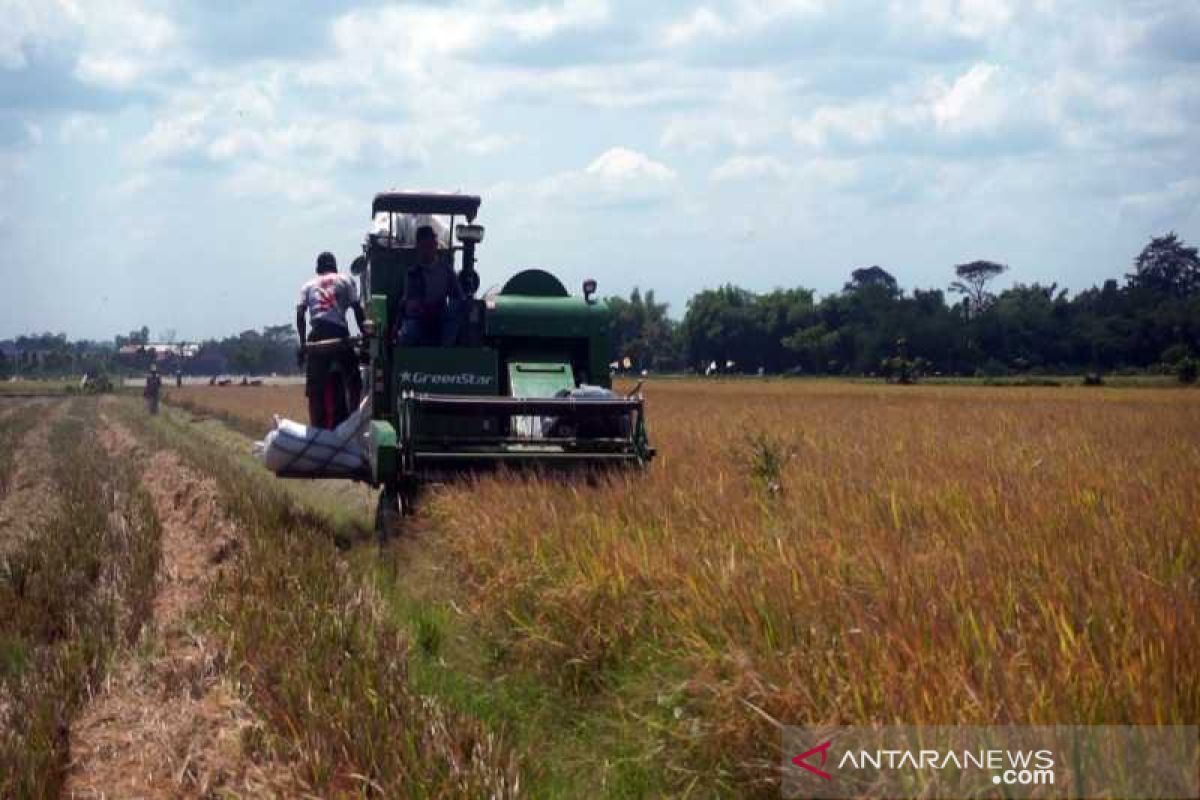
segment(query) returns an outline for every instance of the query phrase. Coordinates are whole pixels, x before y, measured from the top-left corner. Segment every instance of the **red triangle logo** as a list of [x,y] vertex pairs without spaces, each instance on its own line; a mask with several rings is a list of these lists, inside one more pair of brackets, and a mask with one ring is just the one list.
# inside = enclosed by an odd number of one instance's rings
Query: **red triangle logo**
[[792,763],[820,777],[825,780],[831,780],[831,775],[818,767],[808,763],[808,759],[813,756],[819,754],[820,758],[819,766],[824,767],[826,763],[828,755],[828,751],[831,746],[831,740],[828,740],[791,759]]

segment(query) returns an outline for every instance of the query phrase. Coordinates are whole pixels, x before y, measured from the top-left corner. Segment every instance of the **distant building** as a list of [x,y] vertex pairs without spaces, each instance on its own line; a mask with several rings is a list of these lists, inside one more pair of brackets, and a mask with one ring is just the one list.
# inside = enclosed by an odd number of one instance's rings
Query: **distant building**
[[145,344],[126,344],[119,349],[118,356],[125,358],[135,358],[146,353],[153,353],[156,361],[161,362],[173,359],[187,360],[195,357],[200,352],[200,345],[188,343],[149,343]]

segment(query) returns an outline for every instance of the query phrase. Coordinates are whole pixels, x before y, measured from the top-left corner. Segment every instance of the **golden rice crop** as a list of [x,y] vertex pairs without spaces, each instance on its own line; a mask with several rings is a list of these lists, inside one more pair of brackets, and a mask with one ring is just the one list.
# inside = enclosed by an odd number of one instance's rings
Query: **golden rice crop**
[[223,420],[247,435],[263,436],[272,428],[272,419],[275,414],[301,422],[308,422],[307,402],[301,386],[260,386],[246,387],[232,385],[228,386],[190,386],[167,390],[166,401],[196,413],[214,416]]
[[462,599],[495,646],[498,668],[533,671],[569,695],[613,698],[655,727],[680,781],[767,787],[778,752],[777,723],[1192,723],[1200,714],[1200,394],[1183,390],[1054,388],[906,387],[840,383],[662,381],[647,387],[650,432],[660,455],[649,470],[584,482],[498,474],[435,491],[427,503],[439,529],[429,544],[463,581]]

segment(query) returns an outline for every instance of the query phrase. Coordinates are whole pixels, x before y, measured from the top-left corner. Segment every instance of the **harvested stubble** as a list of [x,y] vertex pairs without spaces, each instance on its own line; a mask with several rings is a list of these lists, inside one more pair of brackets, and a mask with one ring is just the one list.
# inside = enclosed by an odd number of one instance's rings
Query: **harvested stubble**
[[58,503],[49,521],[0,561],[0,797],[56,796],[66,770],[69,720],[103,680],[113,650],[136,642],[152,601],[160,547],[159,526],[150,502],[129,463],[109,457],[88,435],[97,425],[95,401],[74,401],[67,415],[51,427],[52,477]]
[[22,441],[38,420],[38,415],[46,411],[38,404],[17,400],[9,400],[0,405],[0,499],[7,493],[12,476],[17,466],[16,461]]
[[274,743],[321,796],[509,798],[519,796],[521,787],[516,763],[503,736],[411,689],[408,673],[408,642],[403,629],[382,614],[378,598],[351,575],[338,557],[329,525],[323,518],[302,509],[263,472],[249,474],[226,453],[205,446],[168,418],[149,419],[125,406],[120,409],[123,421],[138,429],[153,446],[175,448],[194,468],[215,478],[223,507],[239,525],[243,543],[238,556],[215,582],[210,593],[209,621],[228,652],[252,704],[274,730]]

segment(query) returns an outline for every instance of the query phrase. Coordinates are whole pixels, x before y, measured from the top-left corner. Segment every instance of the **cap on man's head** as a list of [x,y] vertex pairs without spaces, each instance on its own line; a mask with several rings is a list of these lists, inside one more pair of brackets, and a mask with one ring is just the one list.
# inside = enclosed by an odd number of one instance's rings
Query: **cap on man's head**
[[319,274],[329,272],[335,272],[337,269],[336,259],[332,253],[326,251],[318,255],[316,262],[316,272]]
[[429,225],[423,225],[417,228],[415,236],[416,241],[419,242],[429,240],[436,240],[436,234],[433,227]]

